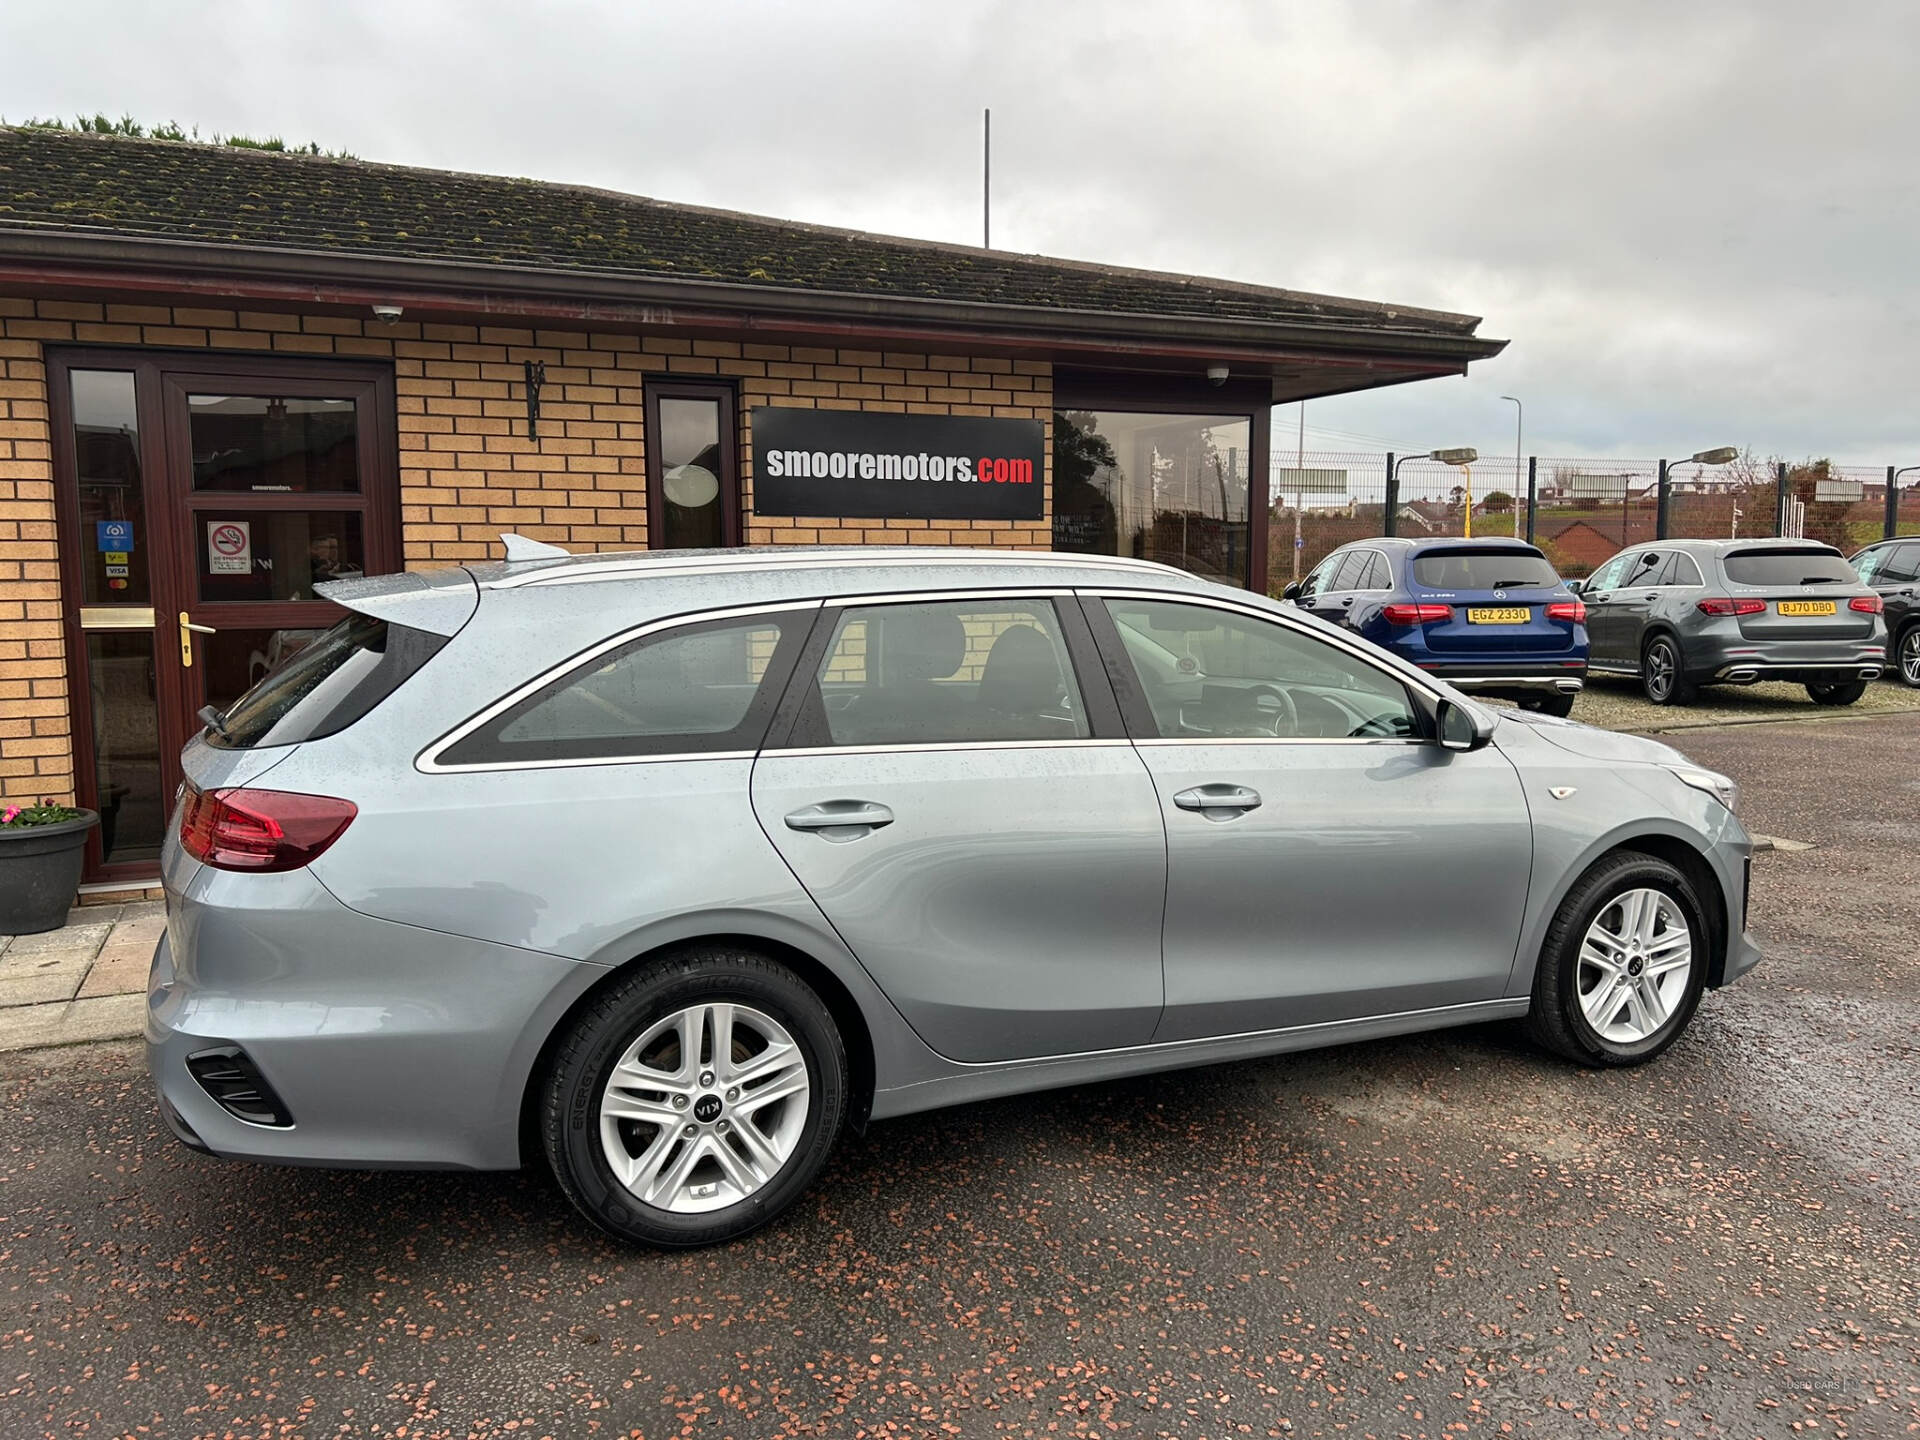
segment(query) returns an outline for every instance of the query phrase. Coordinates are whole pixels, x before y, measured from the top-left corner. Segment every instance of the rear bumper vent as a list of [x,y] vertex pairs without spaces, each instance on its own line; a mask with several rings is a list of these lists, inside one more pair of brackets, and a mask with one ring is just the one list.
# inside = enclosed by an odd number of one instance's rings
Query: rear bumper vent
[[286,1107],[248,1055],[237,1046],[225,1046],[190,1055],[185,1062],[189,1072],[205,1093],[231,1115],[247,1124],[273,1128],[292,1128],[293,1120]]

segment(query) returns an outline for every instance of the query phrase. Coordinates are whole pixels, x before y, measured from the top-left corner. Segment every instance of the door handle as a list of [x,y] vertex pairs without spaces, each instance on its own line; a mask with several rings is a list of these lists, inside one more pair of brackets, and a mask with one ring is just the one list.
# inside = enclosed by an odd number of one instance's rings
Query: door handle
[[182,669],[191,669],[194,662],[192,637],[194,633],[209,634],[216,633],[215,627],[199,624],[191,621],[187,611],[180,611],[178,617]]
[[1260,806],[1263,800],[1258,792],[1246,786],[1216,783],[1195,787],[1176,793],[1172,799],[1178,808],[1198,813],[1210,820],[1228,820]]
[[788,828],[796,831],[817,833],[827,840],[838,842],[854,840],[893,822],[894,814],[886,805],[855,800],[835,800],[808,806],[785,815],[784,822]]

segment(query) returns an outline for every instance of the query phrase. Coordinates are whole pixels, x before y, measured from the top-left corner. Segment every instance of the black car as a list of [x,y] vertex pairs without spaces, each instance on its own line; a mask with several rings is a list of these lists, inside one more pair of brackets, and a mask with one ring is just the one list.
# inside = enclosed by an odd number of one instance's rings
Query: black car
[[1882,599],[1894,675],[1908,686],[1920,687],[1920,537],[1883,541],[1867,547],[1852,556],[1850,562],[1861,581],[1871,586]]
[[1784,681],[1803,684],[1816,704],[1847,705],[1859,699],[1885,666],[1887,633],[1881,595],[1864,583],[1834,547],[1808,540],[1665,540],[1623,550],[1577,585],[1586,605],[1593,671],[1637,675],[1649,700],[1661,705],[1689,703],[1702,685]]

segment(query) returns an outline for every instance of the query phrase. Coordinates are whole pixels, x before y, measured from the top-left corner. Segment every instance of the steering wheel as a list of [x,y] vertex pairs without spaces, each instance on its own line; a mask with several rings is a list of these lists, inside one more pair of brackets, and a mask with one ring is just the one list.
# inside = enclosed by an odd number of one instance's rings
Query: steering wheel
[[1257,684],[1246,692],[1255,702],[1255,709],[1267,735],[1277,738],[1287,738],[1298,733],[1299,724],[1296,708],[1290,696],[1283,690],[1269,684]]

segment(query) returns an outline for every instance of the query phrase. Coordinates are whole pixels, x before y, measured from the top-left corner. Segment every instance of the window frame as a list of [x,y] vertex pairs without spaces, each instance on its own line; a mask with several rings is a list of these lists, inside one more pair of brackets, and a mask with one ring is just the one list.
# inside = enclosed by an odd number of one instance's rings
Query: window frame
[[1602,562],[1588,578],[1584,591],[1592,593],[1611,593],[1624,587],[1622,583],[1603,584],[1598,583],[1609,567],[1619,563],[1621,567],[1619,574],[1622,580],[1630,568],[1637,562],[1640,551],[1622,551]]
[[678,379],[650,379],[643,385],[643,431],[645,446],[645,494],[648,550],[666,549],[662,453],[657,441],[661,433],[659,401],[664,398],[714,401],[719,407],[719,444],[723,472],[719,478],[722,515],[721,548],[736,548],[742,544],[743,479],[741,464],[740,415],[736,388],[731,382]]
[[[762,754],[809,754],[902,753],[1127,744],[1126,731],[1105,662],[1071,589],[1029,588],[1014,589],[904,592],[831,598],[823,602],[812,633],[797,659],[763,745]],[[847,611],[885,606],[944,603],[988,603],[1010,600],[1046,601],[1053,609],[1088,724],[1087,736],[1013,740],[959,740],[842,745],[833,741],[818,686],[819,672]]]
[[[789,688],[796,663],[817,631],[822,602],[815,598],[675,615],[633,626],[601,640],[513,688],[425,747],[415,759],[415,769],[428,774],[468,773],[747,758],[760,753]],[[644,640],[669,638],[676,633],[731,621],[782,615],[795,616],[792,628],[784,627],[745,716],[735,729],[710,736],[645,737],[677,742],[675,748],[572,757],[516,758],[456,761],[443,758],[477,732],[496,721],[511,717],[521,704],[597,665],[607,654]]]
[[[1328,635],[1286,615],[1201,594],[1121,588],[1097,588],[1077,591],[1081,606],[1101,654],[1130,739],[1137,746],[1254,745],[1428,745],[1437,743],[1437,706],[1445,697],[1422,680],[1380,664],[1343,634]],[[1420,733],[1414,736],[1355,736],[1333,737],[1291,736],[1217,737],[1163,736],[1115,623],[1106,607],[1107,600],[1143,600],[1221,610],[1280,628],[1301,639],[1323,645],[1404,690]]]
[[[1877,586],[1883,584],[1892,587],[1912,586],[1920,582],[1920,540],[1897,540],[1883,547],[1888,555],[1888,561],[1875,567],[1870,580],[1863,583]],[[1915,568],[1902,574],[1889,573],[1887,564],[1910,563]]]
[[[1676,550],[1671,553],[1668,567],[1660,583],[1660,588],[1690,589],[1705,588],[1704,574],[1695,558],[1684,550]],[[1684,578],[1680,570],[1683,565],[1692,573],[1692,579]]]

